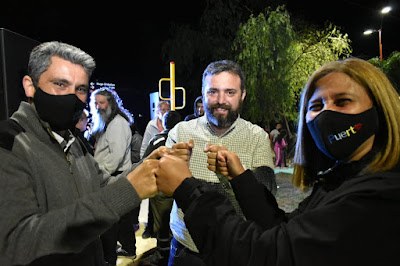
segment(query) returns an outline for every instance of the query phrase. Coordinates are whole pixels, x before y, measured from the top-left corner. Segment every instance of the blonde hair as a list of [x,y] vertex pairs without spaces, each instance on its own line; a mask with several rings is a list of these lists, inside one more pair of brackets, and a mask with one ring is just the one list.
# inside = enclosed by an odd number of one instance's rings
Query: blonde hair
[[400,158],[400,126],[399,122],[400,112],[400,103],[399,96],[385,74],[371,64],[361,59],[352,58],[349,59],[331,62],[321,67],[311,76],[304,89],[301,98],[297,141],[294,161],[295,165],[293,179],[294,185],[303,189],[313,185],[317,173],[327,169],[327,167],[332,166],[332,161],[322,154],[316,146],[308,130],[305,119],[308,103],[315,90],[317,81],[328,74],[334,72],[340,72],[346,74],[356,82],[365,88],[371,97],[379,115],[379,128],[374,143],[378,148],[377,154],[375,158],[362,172],[366,174],[379,172],[388,170],[394,167],[398,162]]

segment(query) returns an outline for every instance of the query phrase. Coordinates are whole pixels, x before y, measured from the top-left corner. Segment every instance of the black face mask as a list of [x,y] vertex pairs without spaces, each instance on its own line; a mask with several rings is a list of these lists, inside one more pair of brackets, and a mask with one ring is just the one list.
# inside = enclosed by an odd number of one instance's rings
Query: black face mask
[[351,154],[370,137],[376,133],[379,125],[379,121],[377,111],[375,107],[374,107],[360,114],[348,114],[327,110],[322,112],[318,115],[310,122],[307,123],[308,128],[317,146],[324,154],[333,159],[338,160],[343,160],[348,159]]
[[86,105],[86,104],[79,99],[75,94],[59,95],[54,95],[48,94],[43,91],[38,87],[35,87],[36,91],[33,98],[33,102],[35,103],[35,107],[40,119],[48,123],[53,131],[61,131],[69,129],[73,129],[81,116],[82,112]]

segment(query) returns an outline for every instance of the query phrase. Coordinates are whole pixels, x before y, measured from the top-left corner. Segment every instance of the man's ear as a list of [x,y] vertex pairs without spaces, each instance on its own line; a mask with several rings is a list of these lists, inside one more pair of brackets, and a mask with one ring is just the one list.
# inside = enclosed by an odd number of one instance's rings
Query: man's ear
[[27,75],[23,77],[23,81],[22,81],[25,92],[25,95],[29,98],[33,98],[33,96],[35,93],[35,88],[33,84],[33,82],[30,76]]
[[244,101],[246,94],[246,90],[243,90],[243,92],[241,96],[242,101]]

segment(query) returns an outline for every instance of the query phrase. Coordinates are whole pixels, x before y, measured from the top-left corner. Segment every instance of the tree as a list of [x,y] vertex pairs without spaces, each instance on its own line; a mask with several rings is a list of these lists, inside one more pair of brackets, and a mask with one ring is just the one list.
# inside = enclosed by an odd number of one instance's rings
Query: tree
[[197,96],[201,95],[201,75],[207,65],[213,61],[224,59],[234,59],[234,55],[232,49],[232,44],[241,23],[246,21],[252,13],[258,13],[268,5],[276,5],[285,0],[204,0],[205,5],[204,10],[198,22],[191,24],[172,24],[170,30],[171,37],[163,44],[161,55],[167,70],[169,61],[175,61],[176,65],[176,76],[179,86],[186,87],[188,108],[191,113],[193,109],[191,104]]
[[295,58],[291,51],[291,47],[295,37],[294,32],[290,24],[290,18],[288,13],[284,11],[282,7],[278,7],[275,11],[268,10],[265,15],[261,12],[256,18],[252,15],[247,22],[241,26],[237,34],[234,44],[234,51],[237,52],[237,61],[242,67],[245,73],[247,82],[246,86],[247,92],[246,103],[243,110],[244,117],[252,121],[258,121],[269,122],[281,116],[282,107],[290,104],[290,82],[288,75],[290,68],[290,62],[294,62]]
[[347,34],[342,34],[336,26],[328,23],[322,30],[311,25],[299,32],[295,32],[292,27],[289,14],[284,7],[280,6],[275,10],[267,9],[265,13],[260,13],[257,17],[251,16],[249,20],[239,28],[233,47],[238,63],[243,67],[247,81],[247,99],[248,103],[244,105],[243,115],[246,119],[256,122],[268,123],[279,120],[294,120],[297,115],[297,106],[300,92],[310,75],[319,67],[326,62],[349,56],[351,52],[350,41]]
[[370,59],[369,62],[371,63],[382,70],[387,76],[399,94],[400,94],[400,53],[399,51],[395,51],[386,59],[385,59],[381,62],[379,58],[377,57]]

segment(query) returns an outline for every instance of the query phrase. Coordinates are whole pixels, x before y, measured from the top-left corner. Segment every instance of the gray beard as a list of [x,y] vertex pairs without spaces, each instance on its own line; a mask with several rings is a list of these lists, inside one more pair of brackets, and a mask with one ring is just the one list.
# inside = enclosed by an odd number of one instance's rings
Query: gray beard
[[101,119],[104,125],[105,124],[106,124],[111,115],[111,111],[112,111],[110,106],[109,105],[105,112],[99,112]]

